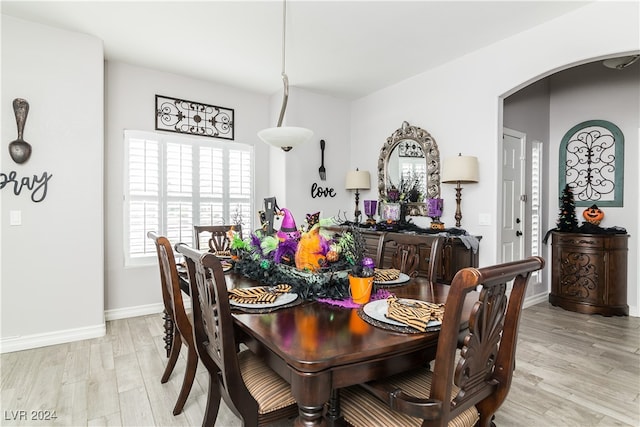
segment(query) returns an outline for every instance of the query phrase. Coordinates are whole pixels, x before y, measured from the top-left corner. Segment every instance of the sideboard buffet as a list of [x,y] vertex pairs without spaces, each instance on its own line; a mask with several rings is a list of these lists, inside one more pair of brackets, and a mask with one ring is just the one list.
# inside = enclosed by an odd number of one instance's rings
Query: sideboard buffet
[[588,314],[600,314],[606,316],[630,314],[627,302],[627,270],[628,234],[587,234],[560,232],[553,231],[552,236],[552,288],[548,299],[552,305],[561,307],[567,310]]
[[[460,237],[453,235],[446,235],[442,249],[441,259],[437,266],[436,275],[436,280],[440,283],[450,284],[458,271],[466,267],[478,267],[479,257],[479,249],[475,250],[471,247],[467,247]],[[364,238],[367,254],[375,258],[376,252],[382,248],[380,246],[386,233],[401,233],[403,232],[385,231],[377,231],[365,229],[360,231]],[[419,270],[425,271],[428,270],[430,252],[426,249],[421,249]],[[482,236],[465,236],[474,238],[480,240]],[[389,255],[383,253],[381,257],[385,258]]]

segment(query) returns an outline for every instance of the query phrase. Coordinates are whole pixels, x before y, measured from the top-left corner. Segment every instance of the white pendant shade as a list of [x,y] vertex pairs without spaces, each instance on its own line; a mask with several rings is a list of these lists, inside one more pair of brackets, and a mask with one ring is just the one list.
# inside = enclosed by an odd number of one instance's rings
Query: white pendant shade
[[286,31],[286,0],[283,0],[283,12],[282,51],[282,71],[281,75],[283,82],[284,89],[283,98],[280,114],[276,127],[264,129],[257,133],[258,137],[266,143],[275,147],[278,147],[287,152],[293,148],[308,141],[313,135],[313,131],[305,128],[297,127],[283,127],[282,124],[285,114],[288,98],[289,89],[288,77],[285,71]]
[[264,129],[258,132],[258,136],[261,140],[270,145],[281,148],[286,151],[288,151],[293,148],[308,141],[313,135],[313,131],[300,127],[288,127],[276,127]]
[[441,180],[444,183],[454,183],[458,182],[465,183],[475,183],[479,181],[478,158],[473,156],[456,156],[443,160]]

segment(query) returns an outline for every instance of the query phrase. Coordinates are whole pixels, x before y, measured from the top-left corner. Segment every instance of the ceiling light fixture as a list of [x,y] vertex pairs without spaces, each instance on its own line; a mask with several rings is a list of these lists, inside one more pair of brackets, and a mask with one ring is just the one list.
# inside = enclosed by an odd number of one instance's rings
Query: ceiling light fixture
[[279,119],[276,127],[264,129],[258,132],[258,137],[266,143],[273,146],[278,147],[287,152],[296,146],[308,141],[313,135],[313,131],[300,127],[294,127],[282,126],[283,119],[285,114],[288,98],[288,78],[285,71],[285,62],[286,57],[285,53],[286,39],[286,0],[283,0],[283,20],[282,43],[282,77],[284,88],[283,99]]
[[622,69],[627,67],[634,63],[639,59],[640,59],[640,55],[631,55],[633,56],[628,56],[613,58],[608,59],[603,61],[603,65],[608,68],[615,69]]

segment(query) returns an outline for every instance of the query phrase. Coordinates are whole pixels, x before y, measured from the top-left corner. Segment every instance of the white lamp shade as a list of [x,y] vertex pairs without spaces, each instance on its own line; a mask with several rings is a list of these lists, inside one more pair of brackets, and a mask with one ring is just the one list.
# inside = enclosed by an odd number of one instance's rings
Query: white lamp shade
[[479,181],[478,161],[477,157],[471,156],[461,156],[461,155],[446,159],[443,163],[442,168],[441,181],[444,183],[455,183],[459,182],[464,183],[475,183]]
[[361,171],[357,170],[348,172],[346,177],[345,184],[345,189],[349,190],[364,189],[370,189],[370,173],[367,171]]
[[283,148],[293,148],[306,142],[313,137],[313,131],[300,127],[272,127],[274,128],[269,128],[259,131],[257,135],[264,142],[275,147]]

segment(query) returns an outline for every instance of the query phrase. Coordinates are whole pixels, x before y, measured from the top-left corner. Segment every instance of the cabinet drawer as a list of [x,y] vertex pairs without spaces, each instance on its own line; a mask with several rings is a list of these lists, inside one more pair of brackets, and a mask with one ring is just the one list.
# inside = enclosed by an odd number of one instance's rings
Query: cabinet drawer
[[605,244],[605,239],[599,236],[578,234],[579,233],[554,233],[552,243],[556,245],[567,247],[568,246],[577,246],[583,248],[603,248]]

